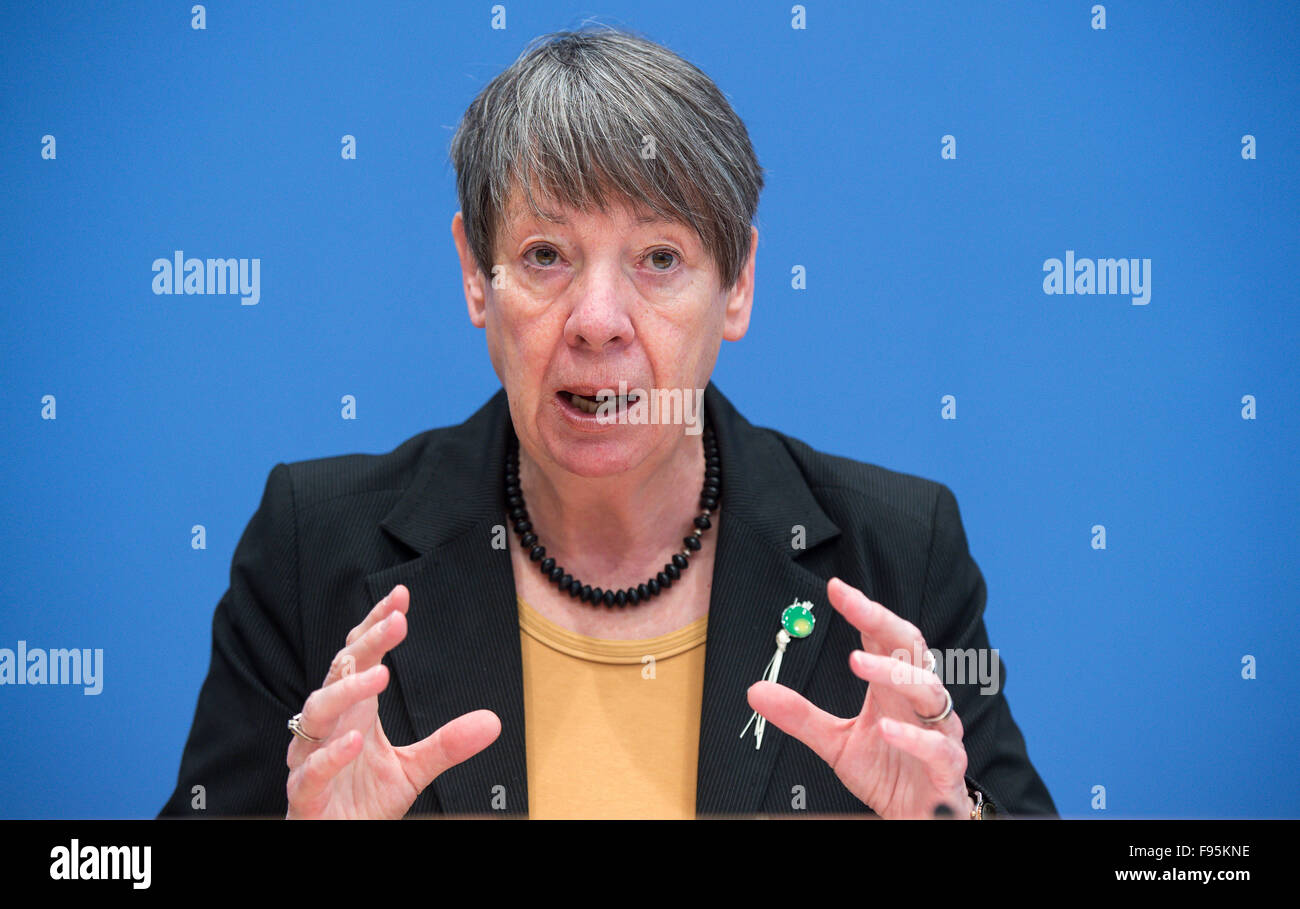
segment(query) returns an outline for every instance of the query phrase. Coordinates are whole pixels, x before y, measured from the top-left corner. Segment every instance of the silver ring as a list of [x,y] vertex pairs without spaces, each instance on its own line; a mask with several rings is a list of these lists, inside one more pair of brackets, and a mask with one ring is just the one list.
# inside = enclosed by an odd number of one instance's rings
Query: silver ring
[[945,708],[940,714],[934,717],[925,717],[917,714],[918,718],[924,723],[930,725],[934,725],[940,723],[944,720],[952,713],[953,707],[953,702],[951,694],[946,687],[943,688],[947,701]]
[[299,712],[289,719],[288,723],[288,727],[293,734],[302,739],[311,743],[319,743],[325,740],[322,738],[316,738],[309,735],[302,729],[301,722],[303,714]]

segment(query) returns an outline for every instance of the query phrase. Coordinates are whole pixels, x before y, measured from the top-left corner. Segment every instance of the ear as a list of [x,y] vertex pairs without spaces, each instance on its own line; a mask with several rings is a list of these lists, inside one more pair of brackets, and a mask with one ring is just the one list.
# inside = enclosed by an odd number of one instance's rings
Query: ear
[[470,249],[464,227],[462,213],[458,211],[453,217],[451,228],[459,257],[468,312],[472,323],[479,328],[483,328],[486,320],[486,287],[487,279]]
[[728,292],[723,336],[726,340],[737,341],[744,337],[747,331],[752,308],[758,231],[757,227],[751,226],[751,239],[748,257],[734,287]]

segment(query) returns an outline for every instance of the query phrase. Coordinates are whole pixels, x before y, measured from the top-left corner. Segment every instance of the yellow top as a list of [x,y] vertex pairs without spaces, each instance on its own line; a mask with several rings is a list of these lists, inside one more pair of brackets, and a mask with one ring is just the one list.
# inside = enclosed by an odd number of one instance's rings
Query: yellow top
[[602,640],[572,632],[548,620],[517,595],[521,628],[529,815],[535,819],[694,819],[707,615],[669,634],[642,640]]

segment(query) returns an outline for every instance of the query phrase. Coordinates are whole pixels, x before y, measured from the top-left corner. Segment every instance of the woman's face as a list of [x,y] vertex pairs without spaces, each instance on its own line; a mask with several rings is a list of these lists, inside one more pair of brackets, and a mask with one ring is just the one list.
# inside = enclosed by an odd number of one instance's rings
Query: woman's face
[[[461,260],[470,319],[486,331],[490,359],[506,391],[521,446],[544,467],[553,465],[578,476],[600,477],[635,469],[649,458],[667,459],[686,435],[700,432],[682,423],[692,415],[712,372],[722,339],[739,340],[747,329],[752,297],[756,229],[752,229],[749,258],[734,289],[721,291],[718,268],[691,228],[622,206],[586,214],[542,199],[544,207],[563,216],[560,223],[533,217],[526,204],[513,200],[498,234],[492,275],[485,276],[470,255],[459,212],[451,224]],[[630,406],[621,421],[587,413],[572,395],[596,396],[601,389],[619,390],[622,381],[631,396],[641,389],[667,406],[675,394],[687,403],[684,410],[659,406],[656,422],[643,422],[653,414],[648,400]]]

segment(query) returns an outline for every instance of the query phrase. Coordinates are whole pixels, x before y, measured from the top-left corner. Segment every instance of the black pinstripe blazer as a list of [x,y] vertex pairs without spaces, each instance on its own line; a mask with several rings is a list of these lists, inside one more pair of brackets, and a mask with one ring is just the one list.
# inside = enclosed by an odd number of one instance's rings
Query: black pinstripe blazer
[[[276,465],[233,557],[230,586],[215,610],[211,659],[174,789],[162,816],[285,815],[287,720],[319,684],[350,629],[398,582],[410,589],[409,637],[386,657],[392,680],[379,699],[379,714],[388,738],[397,746],[421,739],[449,720],[475,708],[490,708],[502,719],[502,736],[483,752],[440,776],[417,799],[410,813],[490,814],[503,796],[507,814],[528,813],[520,634],[510,552],[490,546],[494,525],[506,523],[500,468],[506,451],[508,407],[503,389],[464,423],[416,435],[388,454],[343,456]],[[860,712],[867,684],[850,673],[846,660],[861,638],[826,600],[826,581],[836,575],[919,627],[931,648],[989,648],[984,622],[986,585],[968,547],[955,498],[946,485],[821,452],[778,432],[752,426],[711,383],[704,398],[721,451],[725,520],[720,523],[709,613],[698,762],[697,811],[701,816],[791,813],[801,786],[803,810],[816,813],[869,813],[810,749],[770,726],[761,749],[739,735],[750,713],[745,694],[772,656],[781,609],[797,598],[814,602],[815,631],[789,646],[779,680],[836,716]],[[1004,815],[1054,815],[1052,798],[1033,767],[1004,695],[1005,670],[999,662],[997,695],[981,694],[979,682],[949,686],[965,730],[969,780]],[[192,786],[204,786],[206,809],[192,810]],[[792,547],[793,525],[804,527],[806,549]]]

